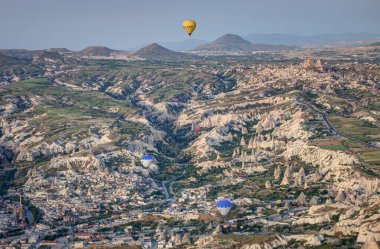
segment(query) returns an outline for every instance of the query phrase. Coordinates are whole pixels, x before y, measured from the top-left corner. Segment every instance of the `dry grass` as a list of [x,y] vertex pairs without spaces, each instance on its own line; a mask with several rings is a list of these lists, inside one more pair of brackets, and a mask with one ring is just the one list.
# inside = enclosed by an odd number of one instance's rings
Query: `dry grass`
[[319,139],[314,141],[313,145],[320,146],[338,145],[341,144],[342,140],[342,139],[337,138],[335,139]]
[[141,246],[133,245],[122,245],[116,246],[106,245],[102,245],[100,246],[92,245],[88,248],[93,249],[138,249],[142,248]]
[[199,216],[198,220],[204,222],[222,222],[223,220],[221,218],[217,217],[210,216],[205,214],[199,214]]
[[238,246],[243,246],[249,244],[260,244],[269,241],[274,238],[275,235],[274,234],[270,234],[252,235],[236,235],[230,234],[232,235],[221,235],[217,237],[221,239],[222,240],[234,241],[236,242],[240,245]]

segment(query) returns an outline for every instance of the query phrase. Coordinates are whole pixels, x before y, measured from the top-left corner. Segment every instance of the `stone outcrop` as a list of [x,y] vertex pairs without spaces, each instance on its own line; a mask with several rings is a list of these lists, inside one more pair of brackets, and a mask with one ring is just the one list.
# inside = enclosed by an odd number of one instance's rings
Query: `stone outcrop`
[[214,146],[220,146],[223,142],[232,141],[233,139],[232,135],[229,131],[229,127],[220,127],[218,128],[213,128],[211,131],[202,133],[196,141],[189,147],[188,151],[190,151],[195,154],[198,158],[208,158],[210,154],[217,154],[217,152],[214,148]]
[[315,171],[313,178],[314,181],[319,181],[322,176],[321,176],[319,168],[318,167]]
[[243,148],[246,148],[247,146],[247,144],[244,138],[245,137],[242,137],[240,142],[240,146]]
[[299,186],[303,186],[305,182],[305,177],[306,179],[304,168],[301,168],[298,173],[295,180],[295,184]]
[[266,181],[265,184],[266,189],[271,189],[272,187],[272,186],[270,181]]
[[333,203],[332,199],[331,198],[327,198],[329,199],[326,199],[326,205],[329,205]]
[[317,196],[313,196],[311,199],[309,204],[312,205],[318,205],[319,203],[319,198]]
[[286,186],[290,184],[290,181],[287,175],[284,175],[284,176],[281,182],[281,186]]
[[240,248],[244,249],[272,249],[282,247],[287,245],[288,243],[288,241],[286,237],[279,235],[275,235],[275,236],[270,238],[269,240],[262,242],[259,244],[251,244],[245,245]]
[[215,235],[217,235],[222,234],[223,230],[222,232],[222,226],[219,224],[217,224],[215,228],[215,229],[212,234]]
[[198,246],[203,247],[215,241],[215,237],[210,235],[205,235],[207,236],[202,236],[194,243]]
[[315,235],[313,234],[298,234],[294,235],[287,236],[285,237],[289,240],[293,240],[302,242],[304,245],[309,246],[313,246],[313,247],[321,245],[324,240],[324,236],[320,234]]
[[289,203],[291,202],[287,201],[286,200],[284,207],[284,209],[289,209],[290,208],[290,204]]
[[366,241],[362,247],[360,248],[363,249],[380,249],[380,247],[376,240],[374,236],[370,236]]
[[297,199],[297,202],[302,205],[306,204],[306,195],[302,192],[301,192]]
[[190,237],[188,233],[185,233],[182,238],[181,244],[191,244],[191,242]]
[[339,190],[335,198],[335,201],[338,202],[344,202],[346,200],[347,196],[346,192],[343,190]]
[[206,229],[207,231],[211,232],[213,230],[213,226],[212,223],[209,223]]
[[274,176],[275,180],[279,180],[281,174],[281,170],[280,166],[277,166],[274,171]]
[[331,221],[331,215],[329,214],[326,214],[317,216],[309,217],[302,217],[294,221],[293,220],[293,224],[301,225],[302,224],[316,224],[327,223]]
[[324,69],[320,60],[318,59],[316,60],[310,57],[306,59],[305,59],[301,66],[305,69],[308,70],[313,70],[317,72],[321,73],[325,70]]
[[358,236],[357,241],[360,242],[366,242],[369,237],[373,237],[377,240],[375,241],[380,241],[380,214],[375,214],[368,218],[363,220],[363,221],[360,227]]
[[324,176],[324,178],[333,180],[337,188],[350,189],[354,191],[359,188],[363,189],[368,196],[379,190],[380,186],[380,179],[365,177],[353,169],[354,165],[359,165],[359,160],[355,157],[342,152],[327,150],[314,146],[309,146],[304,141],[299,140],[295,142],[291,142],[287,147],[287,149],[284,153],[285,158],[290,158],[293,156],[298,156],[303,161],[319,168]]

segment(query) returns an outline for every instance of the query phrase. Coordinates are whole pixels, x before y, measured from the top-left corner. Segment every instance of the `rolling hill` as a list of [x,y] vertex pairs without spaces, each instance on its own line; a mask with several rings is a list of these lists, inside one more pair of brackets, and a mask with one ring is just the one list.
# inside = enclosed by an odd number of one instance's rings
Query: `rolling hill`
[[378,42],[372,43],[367,46],[380,46],[380,41]]
[[66,48],[50,48],[46,50],[49,52],[57,52],[61,54],[65,54],[73,52],[72,51]]
[[23,59],[27,59],[31,60],[33,57],[35,55],[42,51],[43,50],[35,50],[17,49],[0,49],[0,53],[7,56],[12,57]]
[[284,45],[307,46],[311,46],[313,47],[326,46],[359,45],[365,43],[369,43],[377,41],[380,37],[380,34],[366,33],[340,33],[336,34],[320,34],[307,36],[305,35],[283,34],[251,34],[243,37],[247,40],[253,43],[259,43],[275,45],[284,44]]
[[234,34],[226,34],[212,42],[208,44],[198,46],[193,50],[200,51],[219,51],[223,52],[244,51],[273,51],[288,50],[292,50],[296,48],[295,46],[278,45],[264,44],[253,44],[239,36]]
[[37,53],[33,56],[33,60],[37,62],[46,62],[61,63],[65,60],[64,55],[56,51],[41,51]]
[[249,41],[245,40],[239,36],[234,34],[226,34],[212,42],[208,44],[198,46],[193,50],[204,51],[249,51],[253,49],[252,45]]
[[0,53],[0,66],[5,65],[22,64],[29,62],[24,59],[16,58],[18,57],[13,57]]
[[90,46],[80,51],[79,54],[81,56],[109,56],[116,51],[109,48],[101,46]]
[[173,51],[166,48],[156,43],[152,43],[138,50],[131,55],[136,56],[137,56],[144,59],[151,60],[176,60],[181,59],[190,58],[193,56],[187,54]]

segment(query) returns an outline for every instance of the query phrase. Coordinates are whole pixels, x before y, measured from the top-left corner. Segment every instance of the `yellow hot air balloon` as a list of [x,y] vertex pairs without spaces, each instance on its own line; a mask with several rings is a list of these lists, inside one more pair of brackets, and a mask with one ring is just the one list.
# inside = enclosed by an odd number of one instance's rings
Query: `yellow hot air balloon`
[[186,33],[188,33],[189,36],[191,36],[192,32],[195,30],[196,26],[196,22],[193,20],[185,20],[182,24],[182,26]]

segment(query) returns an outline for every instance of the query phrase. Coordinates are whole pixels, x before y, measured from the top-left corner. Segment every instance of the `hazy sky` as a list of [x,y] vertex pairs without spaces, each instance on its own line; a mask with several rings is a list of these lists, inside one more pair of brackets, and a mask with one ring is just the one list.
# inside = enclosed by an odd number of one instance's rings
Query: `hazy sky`
[[226,33],[232,33],[243,35],[254,33],[271,33],[302,34],[306,35],[322,33],[367,32],[380,33],[380,0],[226,0],[0,0],[0,48],[20,48],[37,49],[53,47],[66,47],[70,49],[78,50],[90,45],[103,45],[116,49],[124,49],[137,47],[151,42],[174,41],[188,39],[181,27],[181,22],[185,19],[196,19],[198,26],[192,37],[198,39],[212,40]]

